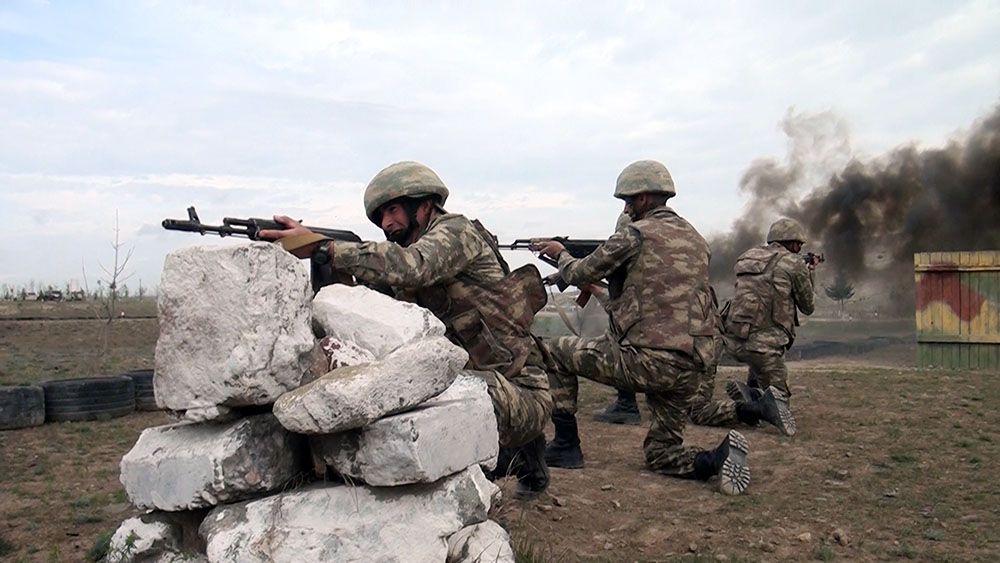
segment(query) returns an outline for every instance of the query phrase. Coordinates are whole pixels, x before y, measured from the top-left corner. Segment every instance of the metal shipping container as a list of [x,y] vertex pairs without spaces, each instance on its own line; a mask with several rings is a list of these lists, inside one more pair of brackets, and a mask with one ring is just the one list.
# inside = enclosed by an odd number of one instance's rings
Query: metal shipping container
[[916,290],[916,320],[918,364],[922,367],[937,367],[961,369],[1000,369],[1000,251],[921,252],[914,255]]

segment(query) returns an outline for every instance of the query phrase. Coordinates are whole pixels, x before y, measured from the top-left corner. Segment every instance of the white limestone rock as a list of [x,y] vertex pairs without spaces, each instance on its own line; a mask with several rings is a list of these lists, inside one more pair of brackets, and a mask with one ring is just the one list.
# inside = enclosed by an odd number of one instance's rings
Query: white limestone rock
[[342,367],[358,365],[375,361],[376,358],[374,354],[351,341],[342,340],[334,337],[326,336],[319,341],[319,347],[323,352],[327,362],[326,372]]
[[474,464],[488,463],[498,455],[498,432],[493,406],[484,381],[471,375],[459,375],[453,384],[441,394],[412,410],[384,418],[359,429],[337,434],[310,437],[310,446],[314,457],[318,457],[341,474],[374,486],[393,486],[422,482],[432,482]]
[[274,244],[253,242],[237,246],[195,246],[172,252],[166,257],[158,294],[159,335],[155,351],[154,393],[159,407],[177,411],[222,405],[233,406],[270,404],[283,393],[298,386],[309,367],[310,354],[315,343],[311,328],[311,293],[308,271],[300,261]]
[[508,532],[497,523],[491,520],[466,527],[452,535],[448,541],[448,548],[447,563],[515,563],[515,558]]
[[226,422],[234,420],[240,416],[232,409],[224,406],[217,405],[213,406],[186,409],[183,414],[183,419],[188,421],[197,422],[206,422],[210,421],[221,422]]
[[102,560],[108,563],[131,563],[135,562],[152,563],[207,562],[204,552],[204,543],[198,535],[198,527],[206,513],[185,511],[176,513],[154,512],[145,514],[125,520],[114,533],[109,544],[106,558]]
[[282,425],[290,431],[305,434],[331,434],[360,427],[386,416],[408,410],[445,390],[455,379],[457,372],[468,361],[468,353],[442,336],[415,340],[376,362],[339,368],[316,380],[281,396],[272,409]]
[[131,502],[139,508],[175,511],[206,507],[261,495],[280,487],[302,470],[302,458],[305,445],[302,437],[287,432],[271,414],[263,414],[241,419],[229,424],[205,423],[182,423],[150,428],[143,431],[133,448],[122,458],[120,479]]
[[314,319],[326,336],[331,336],[339,340],[354,343],[381,359],[393,351],[409,343],[425,338],[445,335],[445,326],[430,311],[414,304],[400,301],[363,286],[350,286],[335,284],[321,289],[314,298],[312,306]]
[[447,556],[447,538],[462,528],[485,520],[497,487],[488,481],[478,467],[474,466],[434,483],[388,488],[314,485],[259,500],[218,507],[207,515],[199,530],[207,542],[207,554],[210,562],[312,561],[442,562]]

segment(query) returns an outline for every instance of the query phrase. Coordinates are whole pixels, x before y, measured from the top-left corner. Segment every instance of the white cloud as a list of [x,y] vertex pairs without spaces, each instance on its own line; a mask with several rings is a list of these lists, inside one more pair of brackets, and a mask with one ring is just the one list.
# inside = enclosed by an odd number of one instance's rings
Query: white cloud
[[[22,3],[0,7],[0,38],[8,47],[0,64],[0,237],[43,225],[53,233],[74,233],[85,254],[105,245],[107,217],[118,208],[125,230],[146,246],[147,278],[153,278],[162,252],[191,239],[158,231],[159,221],[195,204],[205,221],[283,211],[317,225],[335,221],[378,237],[360,209],[363,186],[382,167],[396,160],[417,159],[432,165],[452,188],[451,209],[479,216],[499,234],[607,234],[621,205],[609,195],[621,167],[638,158],[663,159],[679,184],[676,206],[705,232],[724,229],[743,206],[736,189],[740,174],[755,157],[784,155],[786,140],[777,125],[791,105],[806,113],[833,110],[853,128],[853,149],[873,155],[916,137],[933,145],[995,104],[1000,86],[1000,7],[990,1],[948,5],[785,5],[761,2],[702,5],[631,2],[627,4],[464,3],[382,5],[360,2],[245,2],[231,7],[212,2],[147,2],[121,5],[51,6]],[[21,253],[0,265],[0,276],[60,277],[66,272]]]

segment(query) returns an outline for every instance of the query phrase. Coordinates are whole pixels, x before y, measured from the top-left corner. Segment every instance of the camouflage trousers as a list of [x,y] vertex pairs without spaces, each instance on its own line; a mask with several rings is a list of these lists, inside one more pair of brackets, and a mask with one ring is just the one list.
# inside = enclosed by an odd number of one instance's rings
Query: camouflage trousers
[[787,369],[783,358],[784,350],[778,349],[761,352],[747,350],[745,342],[727,336],[725,340],[726,352],[739,361],[748,366],[747,385],[764,390],[769,386],[773,386],[784,393],[787,398],[792,397],[787,381]]
[[703,372],[692,360],[684,355],[662,350],[646,349],[619,345],[609,333],[601,337],[585,338],[569,336],[540,340],[540,346],[544,354],[556,413],[576,413],[579,377],[621,389],[626,389],[644,393],[652,414],[650,427],[643,444],[646,463],[653,470],[667,475],[693,477],[695,456],[703,449],[683,446],[683,431],[687,421],[689,404],[699,385]]
[[716,375],[714,368],[711,371],[702,375],[701,382],[689,406],[689,416],[692,423],[703,426],[731,427],[736,426],[739,422],[736,411],[736,403],[730,399],[713,400]]
[[544,432],[545,427],[552,413],[553,403],[549,390],[548,377],[543,369],[533,366],[525,366],[518,376],[509,379],[493,371],[473,371],[472,373],[486,381],[497,421],[500,447],[514,448],[526,444]]

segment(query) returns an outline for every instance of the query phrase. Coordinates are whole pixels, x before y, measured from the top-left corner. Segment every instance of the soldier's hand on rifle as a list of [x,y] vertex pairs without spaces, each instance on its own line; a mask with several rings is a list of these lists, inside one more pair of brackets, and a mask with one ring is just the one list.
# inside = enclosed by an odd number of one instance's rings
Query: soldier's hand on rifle
[[307,258],[311,256],[324,237],[318,235],[295,220],[287,216],[281,215],[275,215],[273,220],[287,228],[280,230],[262,230],[258,233],[261,239],[281,242],[283,247],[298,258]]
[[531,245],[531,250],[536,251],[553,259],[557,259],[560,253],[566,250],[565,249],[564,245],[557,241],[549,239],[543,240],[533,241]]
[[561,275],[557,272],[544,276],[543,281],[543,285],[549,286],[558,284],[561,280]]

